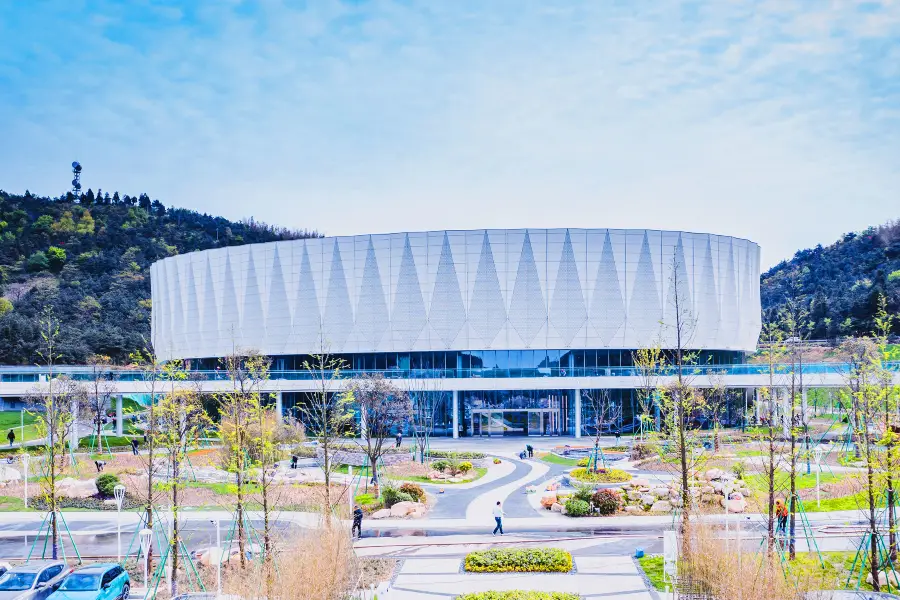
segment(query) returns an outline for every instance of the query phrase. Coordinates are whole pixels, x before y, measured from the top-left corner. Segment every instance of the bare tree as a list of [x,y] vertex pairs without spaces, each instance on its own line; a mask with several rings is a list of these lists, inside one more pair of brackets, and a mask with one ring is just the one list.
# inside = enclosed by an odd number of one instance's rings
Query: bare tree
[[46,468],[41,477],[42,492],[48,505],[52,558],[57,560],[59,549],[59,525],[57,521],[59,510],[57,483],[65,465],[67,444],[71,445],[74,429],[77,425],[75,405],[85,396],[80,384],[64,376],[56,376],[54,369],[59,356],[60,326],[51,307],[46,307],[39,322],[41,340],[38,352],[39,364],[47,369],[47,383],[37,386],[28,397],[29,411],[35,418],[38,435],[44,438],[43,451]]
[[406,422],[411,411],[411,402],[407,392],[399,388],[379,374],[360,376],[352,380],[347,387],[347,391],[359,407],[366,426],[362,429],[360,445],[366,454],[371,467],[372,480],[375,485],[379,484],[377,465],[384,453],[384,442],[399,428]]
[[101,355],[90,355],[87,362],[91,369],[86,402],[87,411],[95,428],[95,442],[98,449],[102,450],[102,427],[106,418],[106,411],[110,406],[112,397],[116,390],[115,383],[107,376],[111,366],[111,360],[109,356]]
[[640,428],[639,439],[643,442],[645,429],[652,430],[652,418],[651,413],[653,406],[653,400],[656,395],[659,384],[660,375],[666,364],[666,358],[661,346],[661,342],[658,339],[655,343],[645,348],[640,348],[632,353],[632,360],[641,384],[635,390],[641,412],[640,417]]
[[411,412],[409,418],[411,423],[419,462],[425,463],[430,438],[432,434],[436,415],[447,399],[448,392],[441,390],[437,380],[430,379],[411,380],[411,387],[409,391]]
[[604,429],[620,422],[622,414],[622,408],[621,403],[617,403],[611,400],[609,390],[604,389],[596,390],[582,390],[582,403],[591,411],[591,424],[594,430],[594,450],[593,459],[588,462],[595,472],[601,468],[599,463],[600,449],[600,442]]
[[886,297],[879,293],[877,312],[875,318],[875,341],[878,352],[875,365],[880,394],[883,400],[882,413],[884,418],[881,445],[884,449],[883,468],[889,536],[889,553],[892,564],[897,560],[897,527],[895,502],[896,494],[895,486],[900,458],[898,454],[898,412],[900,408],[900,386],[893,384],[893,372],[887,368],[886,362],[890,361],[892,351],[888,342],[893,322],[893,316],[888,313]]
[[714,452],[718,454],[720,447],[721,421],[727,408],[727,386],[726,371],[712,369],[707,371],[707,376],[710,382],[710,387],[706,389],[705,410],[707,417],[712,423]]
[[320,353],[313,355],[303,365],[315,385],[314,391],[309,394],[308,401],[302,405],[301,410],[309,437],[317,441],[322,454],[320,465],[324,473],[323,506],[326,524],[330,526],[332,513],[341,501],[340,497],[334,497],[331,488],[334,473],[340,465],[336,458],[342,436],[351,430],[354,417],[354,413],[351,407],[353,399],[351,395],[342,391],[340,386],[341,372],[345,367],[345,362],[328,354],[323,342]]

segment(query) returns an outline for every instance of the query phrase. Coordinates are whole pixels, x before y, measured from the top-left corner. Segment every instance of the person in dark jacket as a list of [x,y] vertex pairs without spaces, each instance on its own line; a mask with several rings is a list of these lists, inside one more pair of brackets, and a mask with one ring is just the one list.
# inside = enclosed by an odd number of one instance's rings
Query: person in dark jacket
[[528,454],[528,458],[533,458],[534,452],[534,447],[529,444],[525,446]]
[[139,442],[136,438],[132,438],[130,442],[131,444],[133,455],[139,455],[138,446],[139,448]]
[[360,506],[356,505],[353,512],[353,518],[351,532],[351,536],[361,538],[361,528],[363,516],[363,512]]
[[395,439],[396,439],[396,448],[400,448],[402,443],[402,437],[403,439],[402,433],[398,432]]
[[7,435],[7,438],[9,442],[10,447],[13,447],[12,446],[15,441],[16,437],[14,432],[13,429],[10,429]]

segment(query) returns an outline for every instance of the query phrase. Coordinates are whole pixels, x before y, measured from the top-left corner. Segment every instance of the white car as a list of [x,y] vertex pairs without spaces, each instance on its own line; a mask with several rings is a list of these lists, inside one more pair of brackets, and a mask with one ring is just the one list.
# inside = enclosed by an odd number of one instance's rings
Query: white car
[[12,568],[0,575],[0,600],[44,600],[58,588],[62,581],[72,570],[61,561],[36,561]]

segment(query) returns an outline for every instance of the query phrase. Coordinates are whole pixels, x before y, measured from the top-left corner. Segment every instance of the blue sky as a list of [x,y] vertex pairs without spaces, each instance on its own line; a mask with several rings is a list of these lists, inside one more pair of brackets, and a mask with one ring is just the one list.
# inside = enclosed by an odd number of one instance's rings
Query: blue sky
[[329,235],[406,230],[495,227],[641,227],[715,232],[749,238],[762,244],[764,266],[790,256],[798,248],[834,241],[841,233],[900,217],[900,9],[898,2],[678,0],[456,1],[163,1],[36,0],[0,2],[0,188],[56,195],[67,189],[72,159],[84,163],[84,186],[133,194],[146,192],[164,202],[233,218],[250,217],[287,226],[316,228]]

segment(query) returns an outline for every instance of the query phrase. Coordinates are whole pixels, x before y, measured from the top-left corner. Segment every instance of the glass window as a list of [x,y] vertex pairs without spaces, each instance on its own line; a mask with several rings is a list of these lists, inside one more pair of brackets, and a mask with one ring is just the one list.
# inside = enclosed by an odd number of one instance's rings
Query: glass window
[[0,577],[0,591],[18,591],[29,590],[33,584],[36,578],[36,573],[23,573],[12,571],[8,571]]
[[67,591],[89,591],[98,590],[100,586],[100,576],[93,574],[80,574],[76,572],[67,577],[59,589]]
[[38,583],[45,583],[49,581],[56,576],[62,571],[63,567],[62,565],[54,565],[44,570],[41,574],[38,580]]

